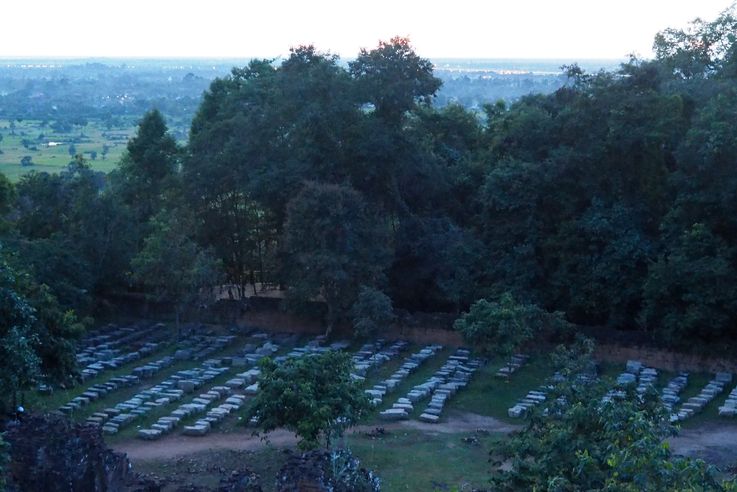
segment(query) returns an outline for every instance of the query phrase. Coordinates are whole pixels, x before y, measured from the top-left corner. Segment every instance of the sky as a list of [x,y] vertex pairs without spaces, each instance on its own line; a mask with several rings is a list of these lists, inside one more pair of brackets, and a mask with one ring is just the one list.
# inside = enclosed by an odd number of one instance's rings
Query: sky
[[302,44],[313,44],[320,49],[351,59],[362,48],[374,48],[380,39],[388,39],[395,35],[409,36],[418,54],[430,58],[515,58],[608,59],[623,58],[632,53],[650,59],[653,36],[666,27],[682,28],[697,16],[710,21],[731,4],[731,0],[537,0],[257,0],[4,0],[2,10],[3,24],[0,30],[0,57],[184,57],[227,58],[276,57],[286,55],[290,47]]

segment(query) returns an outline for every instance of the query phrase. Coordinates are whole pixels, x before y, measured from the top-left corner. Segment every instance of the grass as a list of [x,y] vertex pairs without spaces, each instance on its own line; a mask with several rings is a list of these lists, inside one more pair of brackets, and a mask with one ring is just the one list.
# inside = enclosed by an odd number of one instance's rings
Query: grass
[[[0,142],[0,172],[4,173],[11,181],[18,181],[21,176],[33,170],[57,173],[66,166],[73,157],[68,153],[70,144],[74,144],[76,153],[83,155],[93,170],[108,172],[114,168],[125,150],[128,139],[134,135],[135,129],[133,125],[107,130],[99,121],[91,120],[87,126],[74,128],[70,133],[55,133],[49,126],[44,127],[39,120],[31,120],[15,121],[15,129],[11,130],[9,120],[0,120],[0,134],[3,138]],[[20,161],[25,156],[30,156],[34,165],[22,167]],[[108,154],[103,157],[103,145],[108,145]],[[24,139],[30,142],[27,149],[22,143]],[[92,159],[92,152],[96,152],[96,159]],[[48,146],[50,142],[60,145]]]
[[[681,427],[686,428],[692,428],[700,426],[708,422],[717,422],[721,425],[728,425],[737,426],[737,419],[721,417],[718,414],[718,407],[722,405],[730,391],[735,387],[734,383],[725,386],[725,391],[719,394],[706,406],[702,412],[685,421],[680,423]],[[687,401],[690,397],[698,395],[703,387],[712,379],[714,375],[710,373],[691,373],[689,376],[689,383],[681,394],[681,402]]]
[[[450,490],[467,491],[485,487],[490,473],[488,454],[494,442],[501,438],[501,435],[479,436],[471,434],[429,434],[417,431],[391,432],[383,438],[375,439],[360,435],[353,435],[347,438],[347,444],[364,466],[377,472],[382,482],[382,491],[419,491]],[[462,440],[467,437],[472,437],[477,440],[469,444]]]
[[489,363],[476,373],[466,388],[458,392],[449,402],[449,409],[460,410],[493,417],[507,422],[520,424],[520,419],[509,418],[507,412],[509,408],[526,395],[528,391],[538,388],[545,380],[553,375],[554,371],[553,366],[547,354],[536,354],[531,357],[528,362],[512,375],[510,379],[497,378],[494,373],[507,362],[498,361]]
[[[468,433],[442,434],[432,435],[418,431],[390,432],[378,439],[356,434],[348,436],[343,442],[361,462],[361,466],[375,471],[380,478],[382,491],[466,491],[485,488],[490,474],[489,451],[503,435],[480,436]],[[213,450],[190,456],[185,459],[140,461],[134,463],[135,472],[174,475],[183,482],[203,487],[215,488],[221,470],[239,469],[244,466],[257,473],[261,478],[261,486],[265,492],[275,491],[275,477],[288,458],[284,448],[266,444],[257,451],[233,451]]]

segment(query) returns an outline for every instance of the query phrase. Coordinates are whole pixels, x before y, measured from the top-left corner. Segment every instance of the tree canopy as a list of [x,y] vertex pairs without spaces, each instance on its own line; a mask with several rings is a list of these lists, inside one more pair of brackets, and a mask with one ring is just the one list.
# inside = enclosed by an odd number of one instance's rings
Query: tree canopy
[[354,425],[370,408],[369,400],[362,387],[351,378],[352,362],[350,355],[335,350],[316,355],[311,354],[298,358],[290,358],[280,364],[266,358],[261,364],[262,373],[259,382],[259,391],[253,401],[248,413],[249,419],[255,417],[259,428],[266,432],[282,427],[292,430],[300,439],[299,448],[308,449],[318,447],[321,443],[329,447],[334,438],[340,436],[345,429]]
[[[192,297],[161,290],[166,282],[192,292],[221,277],[198,274],[222,264],[223,280],[238,287],[277,286],[287,292],[289,309],[324,300],[326,328],[354,321],[361,330],[379,326],[377,314],[395,309],[467,313],[498,312],[508,300],[542,315],[557,312],[570,324],[643,331],[663,345],[718,344],[737,335],[737,291],[729,286],[737,266],[736,176],[737,69],[734,7],[712,21],[697,21],[684,29],[667,29],[655,37],[655,59],[631,58],[616,71],[589,73],[574,65],[563,68],[564,85],[552,94],[531,94],[515,101],[468,109],[452,103],[440,109],[431,104],[440,85],[430,61],[417,54],[408,39],[396,37],[361,52],[347,64],[313,46],[296,46],[284,60],[254,60],[211,83],[192,122],[188,142],[176,142],[158,110],[145,114],[118,167],[110,176],[92,171],[79,155],[59,174],[31,171],[15,185],[0,179],[0,235],[4,248],[25,258],[24,270],[58,302],[61,313],[72,309],[82,318],[102,307],[106,296],[138,290],[181,306]],[[164,282],[156,267],[177,258],[178,281]],[[520,325],[499,339],[511,339],[531,328]]]

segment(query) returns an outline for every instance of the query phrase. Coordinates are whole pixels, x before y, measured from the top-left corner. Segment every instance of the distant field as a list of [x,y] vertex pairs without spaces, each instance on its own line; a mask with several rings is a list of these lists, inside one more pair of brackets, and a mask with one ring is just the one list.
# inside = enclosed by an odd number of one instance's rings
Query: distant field
[[[106,172],[112,170],[125,150],[128,139],[134,135],[135,129],[133,125],[108,129],[97,121],[90,121],[86,126],[75,126],[67,133],[58,133],[48,126],[37,120],[13,121],[14,128],[11,128],[11,121],[0,119],[0,134],[3,138],[0,142],[0,172],[4,173],[11,181],[17,181],[24,174],[32,170],[51,172],[58,172],[68,164],[72,158],[69,147],[73,145],[76,154],[82,154],[93,169]],[[32,165],[26,166],[21,165],[21,160],[26,156],[30,156]],[[106,145],[107,153],[103,156]]]

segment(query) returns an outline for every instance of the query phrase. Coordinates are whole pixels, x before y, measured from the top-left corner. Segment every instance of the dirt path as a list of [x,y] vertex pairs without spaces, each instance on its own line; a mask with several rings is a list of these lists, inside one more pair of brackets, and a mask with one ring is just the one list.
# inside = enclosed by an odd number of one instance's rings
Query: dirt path
[[[213,450],[255,451],[262,448],[267,444],[260,437],[252,435],[250,430],[244,429],[229,433],[215,432],[203,437],[190,437],[174,434],[153,442],[132,439],[113,445],[115,450],[127,453],[132,461],[154,461],[171,459]],[[701,458],[716,465],[734,465],[737,460],[737,426],[731,425],[705,424],[699,427],[683,429],[677,437],[670,439],[672,450],[677,454]],[[521,428],[521,426],[508,424],[494,418],[466,412],[452,412],[444,423],[432,424],[411,420],[379,424],[388,431],[413,430],[434,434],[473,432],[480,429],[498,433],[508,433]],[[291,447],[296,445],[296,439],[290,431],[278,430],[268,434],[268,442],[277,447]],[[350,432],[360,433],[374,430],[377,426],[358,426]]]
[[[221,433],[215,432],[202,437],[190,437],[174,434],[153,442],[134,439],[121,442],[112,446],[116,451],[125,452],[134,461],[165,460],[211,450],[226,450],[247,451],[261,449],[266,444],[260,437],[252,436],[249,429],[230,433]],[[437,424],[431,424],[413,420],[387,423],[380,425],[388,431],[407,429],[417,430],[429,433],[453,433],[472,432],[479,429],[495,432],[507,433],[519,428],[519,426],[511,425],[490,417],[469,413],[453,412],[446,422]],[[285,430],[278,430],[268,434],[268,440],[273,446],[293,446],[297,443],[294,434]],[[377,426],[357,426],[352,432],[357,433],[374,430]]]
[[737,461],[737,426],[708,423],[695,428],[682,429],[678,436],[669,440],[673,451],[677,454],[701,458],[710,463],[718,465],[735,465]]

